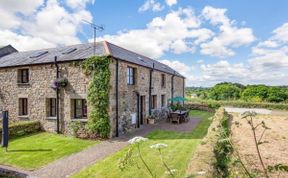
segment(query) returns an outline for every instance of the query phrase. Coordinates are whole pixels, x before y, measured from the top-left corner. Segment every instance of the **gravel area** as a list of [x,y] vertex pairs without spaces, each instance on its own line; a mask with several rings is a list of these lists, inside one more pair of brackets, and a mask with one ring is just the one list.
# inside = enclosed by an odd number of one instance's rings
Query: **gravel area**
[[258,114],[270,114],[273,112],[270,110],[266,109],[250,108],[239,108],[229,107],[225,107],[225,110],[228,112],[235,113],[239,113],[241,114],[247,111],[253,111],[257,113]]
[[[78,153],[73,154],[69,156],[55,161],[37,170],[31,172],[21,171],[24,173],[30,175],[27,177],[36,178],[34,177],[41,178],[63,178],[68,177],[79,171],[83,168],[93,164],[97,162],[125,147],[128,143],[127,141],[135,136],[144,136],[151,132],[155,130],[162,130],[182,132],[189,132],[199,123],[200,119],[196,118],[190,118],[189,122],[180,124],[172,124],[165,121],[161,121],[155,124],[151,125],[145,125],[145,127],[138,129],[131,133],[126,134],[120,137],[111,139],[104,141]],[[5,168],[4,166],[0,165],[0,168]],[[21,172],[19,169],[18,172]]]

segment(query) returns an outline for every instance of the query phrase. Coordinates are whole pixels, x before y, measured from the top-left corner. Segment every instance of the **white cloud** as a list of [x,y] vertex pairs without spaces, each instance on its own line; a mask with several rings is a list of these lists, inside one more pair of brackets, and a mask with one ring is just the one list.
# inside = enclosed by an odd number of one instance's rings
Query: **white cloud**
[[159,2],[157,2],[154,0],[146,0],[144,4],[138,9],[139,12],[143,12],[151,9],[154,13],[155,12],[162,11],[164,9],[164,5],[163,7]]
[[172,61],[174,60],[170,61],[172,60],[168,60],[164,59],[166,60],[159,60],[159,62],[160,62],[167,65],[173,69],[177,71],[181,74],[186,77],[188,77],[188,76],[192,70],[192,68],[186,65],[186,64],[176,60]]
[[165,1],[168,6],[172,6],[177,4],[177,0],[165,0]]
[[170,12],[164,17],[155,17],[151,22],[147,24],[146,28],[142,29],[137,29],[123,32],[122,30],[115,35],[105,35],[99,39],[101,40],[104,39],[124,47],[153,58],[158,58],[162,56],[165,52],[173,52],[177,54],[188,52],[194,53],[195,49],[195,45],[201,42],[208,40],[213,34],[213,32],[207,29],[203,28],[199,28],[201,24],[200,20],[195,16],[194,11],[190,8],[182,9],[180,8],[179,10]]
[[[93,0],[79,0],[75,1],[67,0],[66,2],[72,9],[69,10],[65,9],[61,2],[56,0],[21,0],[21,2],[17,0],[13,0],[9,1],[0,1],[0,17],[8,20],[0,20],[0,38],[5,40],[0,40],[0,45],[13,44],[21,50],[28,50],[37,48],[41,48],[78,43],[81,43],[77,36],[83,24],[82,19],[91,21],[92,17],[91,13],[85,9],[87,3],[93,3]],[[2,12],[7,12],[3,14]]]
[[30,21],[22,25],[26,33],[33,36],[41,38],[52,43],[63,45],[73,44],[80,43],[80,41],[77,36],[77,32],[79,31],[80,26],[83,22],[82,23],[82,19],[87,19],[85,20],[91,21],[92,18],[91,13],[85,10],[81,10],[70,13],[55,0],[48,0],[46,6],[40,9]]
[[0,30],[0,38],[1,36],[0,46],[10,44],[18,50],[22,51],[27,50],[31,50],[47,48],[54,47],[57,45],[50,43],[40,38],[24,35],[17,34],[8,30]]
[[86,8],[86,4],[91,3],[89,4],[94,4],[95,2],[95,0],[66,0],[66,4],[70,7],[74,9],[84,9]]
[[209,21],[212,25],[217,26],[219,29],[220,33],[216,36],[210,41],[207,42],[200,45],[201,49],[201,54],[220,57],[232,56],[236,54],[235,53],[232,49],[233,48],[237,48],[244,45],[247,45],[255,41],[255,38],[253,34],[253,30],[249,28],[241,28],[236,26],[234,21],[232,21],[227,17],[225,13],[226,13],[227,9],[225,9],[215,8],[210,6],[206,6],[202,11],[202,15],[204,19]]
[[194,84],[210,86],[217,83],[225,81],[234,82],[240,82],[244,84],[257,84],[282,85],[288,85],[288,72],[288,45],[286,42],[286,33],[287,23],[284,23],[283,25],[277,28],[272,32],[272,36],[265,41],[261,41],[256,45],[252,49],[251,57],[247,61],[242,63],[232,64],[226,60],[222,60],[213,64],[205,64],[201,65],[200,70],[200,77],[194,77]]
[[14,28],[14,29],[20,26],[21,22],[21,18],[18,17],[20,13],[20,15],[27,16],[35,12],[38,7],[43,4],[44,0],[20,0],[22,1],[16,0],[10,0],[6,1],[0,1],[0,29],[5,29]]
[[280,41],[281,42],[288,43],[288,22],[286,23],[285,23],[280,27],[276,29],[273,31],[274,35],[273,39],[276,40]]

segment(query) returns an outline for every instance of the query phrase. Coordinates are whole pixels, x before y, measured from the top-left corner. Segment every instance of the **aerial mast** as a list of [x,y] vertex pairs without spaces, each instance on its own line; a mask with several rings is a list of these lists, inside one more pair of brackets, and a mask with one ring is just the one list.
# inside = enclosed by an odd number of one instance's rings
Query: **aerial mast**
[[96,32],[99,31],[103,31],[104,29],[105,28],[101,25],[102,26],[97,25],[94,23],[90,22],[86,20],[84,20],[82,21],[90,25],[91,27],[92,29],[93,27],[94,38],[93,53],[95,57],[96,53]]

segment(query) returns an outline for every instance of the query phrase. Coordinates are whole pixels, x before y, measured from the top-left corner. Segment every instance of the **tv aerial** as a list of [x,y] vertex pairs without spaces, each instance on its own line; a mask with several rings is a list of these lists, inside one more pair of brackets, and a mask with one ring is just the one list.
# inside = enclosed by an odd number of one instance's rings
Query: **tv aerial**
[[94,35],[94,39],[93,52],[95,57],[96,51],[96,34],[98,30],[100,32],[104,30],[104,26],[102,25],[97,25],[94,23],[90,22],[86,20],[81,20],[84,22],[90,25],[93,30]]

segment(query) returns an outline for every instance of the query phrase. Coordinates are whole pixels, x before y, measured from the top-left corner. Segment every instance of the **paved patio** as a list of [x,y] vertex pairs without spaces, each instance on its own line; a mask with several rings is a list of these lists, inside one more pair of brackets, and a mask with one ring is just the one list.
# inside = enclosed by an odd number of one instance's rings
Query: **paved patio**
[[14,169],[15,171],[22,172],[22,177],[26,177],[25,174],[32,178],[63,178],[68,177],[79,171],[83,168],[96,163],[96,162],[101,160],[123,148],[128,145],[128,140],[136,136],[144,136],[155,130],[162,130],[182,132],[189,132],[199,123],[200,119],[198,118],[190,118],[189,122],[180,124],[172,124],[165,121],[161,121],[155,124],[151,125],[146,125],[142,128],[138,129],[131,133],[128,133],[117,138],[115,138],[104,141],[78,153],[73,154],[69,156],[55,161],[37,170],[29,172],[30,171],[25,171],[17,170],[13,168],[5,167],[0,165],[0,171],[2,166],[3,169]]

